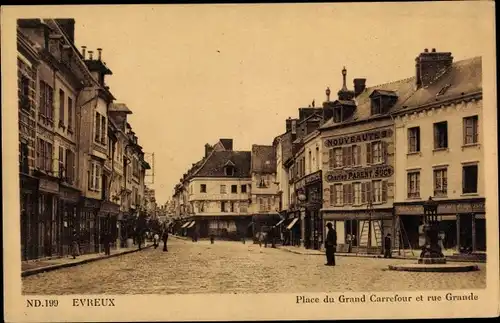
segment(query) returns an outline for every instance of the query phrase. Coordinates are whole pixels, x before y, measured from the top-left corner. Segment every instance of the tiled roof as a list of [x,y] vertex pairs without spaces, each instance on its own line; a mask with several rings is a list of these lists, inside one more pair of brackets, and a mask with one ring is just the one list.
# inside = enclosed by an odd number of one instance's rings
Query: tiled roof
[[454,63],[451,68],[430,85],[419,89],[404,103],[404,106],[399,106],[392,111],[398,112],[411,110],[420,106],[459,98],[464,95],[476,93],[482,91],[482,57],[475,57],[460,61]]
[[273,146],[253,145],[251,153],[251,171],[258,173],[276,173],[276,158],[275,151]]
[[[204,163],[193,175],[193,177],[232,177],[243,178],[250,177],[251,152],[247,151],[213,151]],[[225,175],[224,167],[229,160],[234,164],[234,176],[229,176]]]

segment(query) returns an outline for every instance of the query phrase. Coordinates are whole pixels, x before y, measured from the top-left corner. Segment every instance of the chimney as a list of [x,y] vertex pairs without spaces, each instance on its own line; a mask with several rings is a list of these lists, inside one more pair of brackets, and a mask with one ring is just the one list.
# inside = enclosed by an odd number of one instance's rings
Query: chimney
[[75,20],[73,19],[55,19],[56,22],[60,27],[66,35],[71,42],[74,43],[75,31]]
[[82,55],[84,61],[86,58],[86,46],[82,46]]
[[356,97],[364,91],[366,87],[366,79],[362,78],[356,78],[353,80],[354,86],[354,93],[355,97]]
[[88,50],[90,51],[88,51],[89,55],[89,60],[93,60],[93,51]]
[[426,49],[415,59],[416,63],[416,83],[417,87],[425,87],[431,84],[448,69],[452,66],[453,61],[452,52],[437,52],[434,47],[430,53],[428,49]]
[[101,61],[102,49],[103,48],[97,48],[98,54],[98,60]]
[[212,146],[207,143],[206,145],[205,143],[205,158],[209,156],[208,155],[212,152],[213,148]]
[[292,119],[290,116],[287,120],[286,118],[286,132],[291,131],[292,127]]

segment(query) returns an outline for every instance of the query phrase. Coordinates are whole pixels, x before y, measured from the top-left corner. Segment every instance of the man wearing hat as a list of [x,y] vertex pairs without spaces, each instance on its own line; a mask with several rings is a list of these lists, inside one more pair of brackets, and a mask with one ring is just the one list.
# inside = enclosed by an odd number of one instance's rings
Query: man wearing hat
[[327,223],[328,232],[326,238],[325,244],[327,263],[324,265],[331,266],[335,266],[335,252],[337,245],[337,235],[335,230],[331,222]]

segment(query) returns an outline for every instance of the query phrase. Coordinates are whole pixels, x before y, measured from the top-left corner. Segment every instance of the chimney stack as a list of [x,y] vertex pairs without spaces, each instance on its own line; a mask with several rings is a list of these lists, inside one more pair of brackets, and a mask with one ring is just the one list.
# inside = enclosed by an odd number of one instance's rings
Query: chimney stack
[[81,46],[82,48],[82,54],[84,61],[86,58],[86,46]]
[[452,66],[453,62],[453,57],[451,52],[437,52],[434,47],[430,53],[427,48],[415,59],[416,63],[416,83],[417,87],[425,87],[431,84],[438,78],[448,69]]
[[208,144],[205,144],[205,158],[209,156],[208,155],[212,152],[213,148],[210,144],[206,143]]
[[89,55],[89,60],[93,60],[93,51],[88,50],[90,51],[88,51]]
[[56,22],[60,27],[66,35],[71,42],[74,43],[75,27],[75,20],[73,19],[55,19]]
[[356,78],[353,80],[354,86],[354,93],[355,97],[356,97],[364,91],[366,87],[366,79],[362,78]]
[[98,60],[101,61],[102,49],[103,48],[97,48],[98,54]]

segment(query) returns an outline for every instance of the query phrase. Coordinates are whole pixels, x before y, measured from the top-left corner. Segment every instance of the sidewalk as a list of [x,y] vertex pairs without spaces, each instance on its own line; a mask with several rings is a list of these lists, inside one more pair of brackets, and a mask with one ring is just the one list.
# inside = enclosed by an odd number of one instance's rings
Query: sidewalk
[[[443,253],[449,262],[473,262],[486,263],[486,259],[472,258],[466,255],[455,255],[453,250],[448,250]],[[323,256],[325,255],[324,251],[307,249],[301,247],[285,246],[278,246],[278,249],[285,251],[303,255],[314,255]],[[420,252],[418,250],[414,250],[412,255],[412,250],[401,250],[400,254],[393,253],[391,259],[413,259],[418,260]],[[338,252],[334,254],[337,256],[354,257],[381,258],[384,258],[383,255],[377,254],[355,253],[344,253]]]
[[[38,260],[22,261],[21,276],[25,277],[29,276],[62,268],[70,267],[87,263],[119,256],[139,251],[138,247],[133,248],[121,248],[118,250],[111,250],[111,255],[104,255],[104,253],[95,254],[97,253],[81,255],[74,259],[70,256],[57,258]],[[154,245],[150,244],[142,248],[142,250],[152,247]]]

